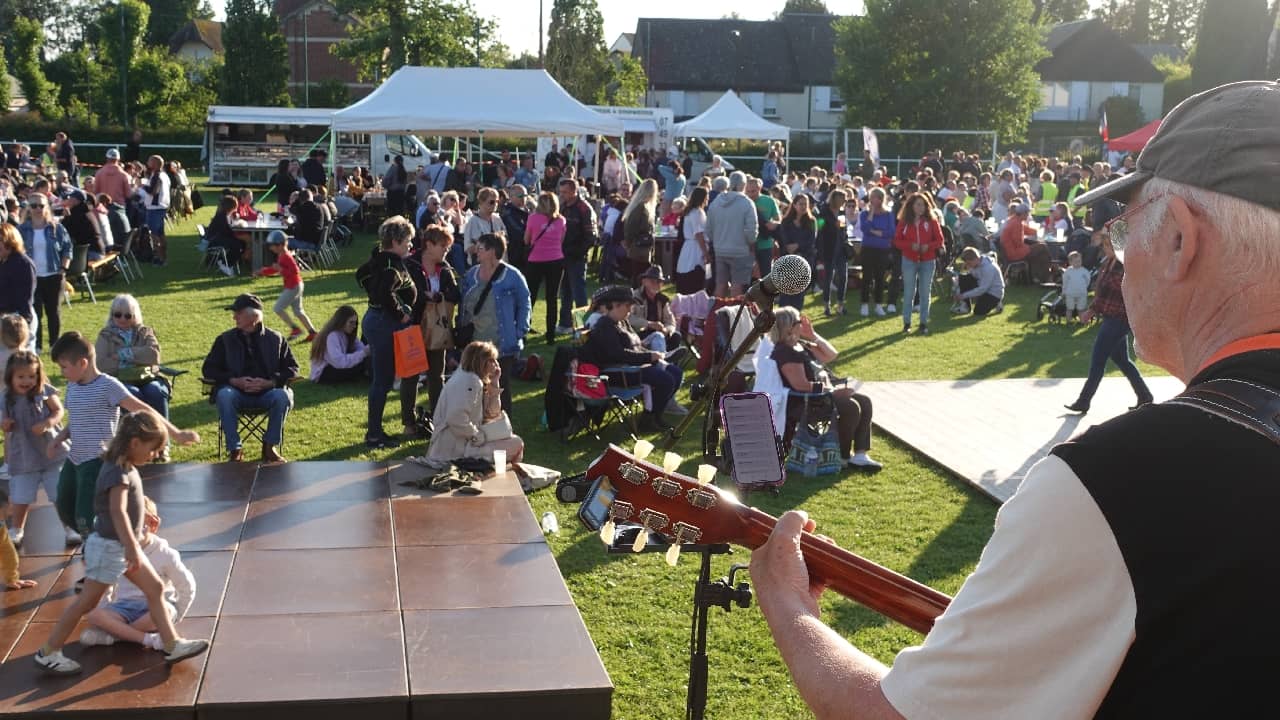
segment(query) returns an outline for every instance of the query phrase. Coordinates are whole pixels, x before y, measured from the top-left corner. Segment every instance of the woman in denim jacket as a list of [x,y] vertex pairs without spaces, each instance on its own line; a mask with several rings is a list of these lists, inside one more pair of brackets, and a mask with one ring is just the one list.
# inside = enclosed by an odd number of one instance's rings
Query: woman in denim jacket
[[[42,323],[46,325],[50,348],[60,333],[60,303],[64,285],[65,270],[70,264],[72,253],[72,244],[69,234],[62,225],[54,220],[47,197],[33,192],[28,199],[28,216],[18,227],[24,246],[36,269],[36,284],[34,302],[34,311],[38,322],[45,316]],[[38,332],[33,334],[36,347],[40,347]]]
[[[505,237],[493,234],[483,234],[476,241],[478,264],[472,267],[464,277],[460,289],[463,300],[460,306],[458,326],[474,323],[473,341],[491,341],[498,349],[501,372],[501,402],[504,411],[511,412],[510,383],[516,361],[524,346],[524,338],[530,328],[531,297],[525,278],[516,268],[502,261],[506,250]],[[476,311],[485,287],[492,280],[492,286],[478,312]]]

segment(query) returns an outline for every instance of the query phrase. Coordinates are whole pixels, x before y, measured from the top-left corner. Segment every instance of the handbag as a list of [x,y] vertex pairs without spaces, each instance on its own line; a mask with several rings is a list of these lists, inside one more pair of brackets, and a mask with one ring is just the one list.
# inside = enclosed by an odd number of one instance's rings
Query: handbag
[[486,444],[493,441],[507,439],[513,436],[513,432],[509,417],[504,410],[497,418],[490,421],[484,422],[480,427],[480,431],[483,436]]
[[809,421],[809,403],[806,403],[787,454],[786,467],[788,472],[798,472],[805,477],[812,477],[837,473],[843,465],[843,460],[840,455],[836,413],[833,405],[828,418]]
[[393,333],[394,349],[394,356],[396,376],[402,378],[415,377],[425,372],[429,366],[425,345],[420,327],[416,324]]
[[198,186],[193,185],[190,191],[191,199],[191,203],[193,210],[200,210],[204,205],[203,197],[198,188]]
[[[466,323],[458,322],[452,330],[455,348],[460,350],[472,341],[475,330],[473,321],[469,319]],[[483,289],[474,309],[470,313],[471,317],[479,313],[485,303],[494,282],[505,270],[500,264],[498,268],[491,277]]]

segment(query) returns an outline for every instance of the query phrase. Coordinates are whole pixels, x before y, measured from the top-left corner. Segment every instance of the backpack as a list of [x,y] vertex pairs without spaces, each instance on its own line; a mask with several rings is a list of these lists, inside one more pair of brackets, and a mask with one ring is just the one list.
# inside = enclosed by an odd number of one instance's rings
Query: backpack
[[154,240],[149,226],[145,224],[141,224],[134,231],[130,249],[139,262],[151,262],[154,258]]
[[577,399],[596,400],[604,399],[607,395],[606,379],[601,377],[599,368],[593,364],[576,360],[570,362],[569,372],[571,379],[569,394]]
[[520,379],[526,381],[543,381],[543,364],[541,358],[538,354],[534,353],[529,355],[523,362],[517,374]]

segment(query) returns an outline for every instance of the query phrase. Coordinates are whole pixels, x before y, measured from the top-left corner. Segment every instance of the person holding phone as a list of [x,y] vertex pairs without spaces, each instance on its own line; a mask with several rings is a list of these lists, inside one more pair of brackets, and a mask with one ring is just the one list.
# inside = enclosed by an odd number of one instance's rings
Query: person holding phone
[[[851,467],[876,471],[884,467],[868,455],[871,446],[872,404],[869,397],[855,392],[846,379],[833,377],[823,365],[837,358],[837,352],[833,345],[815,331],[809,318],[793,307],[783,307],[775,310],[775,323],[769,334],[774,346],[771,356],[786,388],[799,393],[831,392],[835,407],[841,455]],[[789,443],[807,399],[797,396],[789,396],[787,405],[784,443]]]

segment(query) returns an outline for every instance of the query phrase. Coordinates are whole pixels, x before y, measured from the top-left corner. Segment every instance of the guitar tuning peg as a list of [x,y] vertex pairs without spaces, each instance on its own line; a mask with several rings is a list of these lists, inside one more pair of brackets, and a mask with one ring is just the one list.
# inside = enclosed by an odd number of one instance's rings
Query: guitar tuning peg
[[717,469],[714,465],[706,464],[701,464],[698,468],[698,480],[699,484],[704,485],[710,484],[715,478],[717,473]]
[[642,439],[638,439],[634,446],[634,455],[639,460],[643,460],[651,453],[655,446],[650,441]]
[[641,552],[646,544],[648,539],[648,531],[642,527],[637,534],[635,542],[632,545],[632,550],[637,553]]
[[599,532],[599,537],[606,546],[610,546],[613,544],[615,537],[615,522],[610,518],[602,526]]
[[668,565],[673,567],[676,566],[681,550],[681,545],[678,543],[673,543],[669,548],[665,555],[665,558]]
[[682,457],[673,452],[666,452],[663,461],[663,469],[667,474],[671,474],[678,468],[682,461]]

